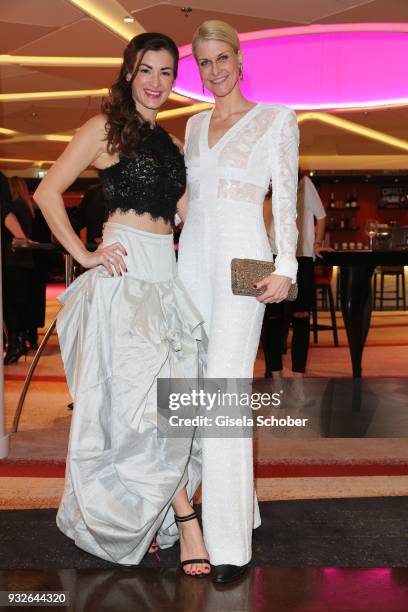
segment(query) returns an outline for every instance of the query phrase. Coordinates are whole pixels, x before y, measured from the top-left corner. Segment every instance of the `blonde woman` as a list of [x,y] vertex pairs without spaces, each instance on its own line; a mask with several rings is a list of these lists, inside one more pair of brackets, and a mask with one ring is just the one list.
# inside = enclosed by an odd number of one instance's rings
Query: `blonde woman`
[[[252,378],[254,362],[258,347],[265,304],[284,300],[297,273],[296,248],[296,200],[298,157],[298,130],[295,112],[281,105],[256,104],[244,98],[240,90],[240,80],[244,78],[245,66],[237,32],[226,23],[212,20],[203,23],[195,32],[192,47],[204,87],[215,96],[215,108],[190,117],[186,130],[185,156],[188,180],[188,198],[182,214],[185,221],[179,248],[179,274],[191,297],[204,318],[209,339],[207,377]],[[253,483],[252,440],[247,438],[203,438],[203,522],[204,538],[213,568],[213,581],[228,582],[243,574],[251,558],[252,529],[261,523]],[[273,260],[263,221],[263,201],[271,180],[273,188],[273,205],[278,253],[275,263],[276,271],[257,285],[265,290],[259,299],[234,296],[231,291],[230,262],[233,257]]]

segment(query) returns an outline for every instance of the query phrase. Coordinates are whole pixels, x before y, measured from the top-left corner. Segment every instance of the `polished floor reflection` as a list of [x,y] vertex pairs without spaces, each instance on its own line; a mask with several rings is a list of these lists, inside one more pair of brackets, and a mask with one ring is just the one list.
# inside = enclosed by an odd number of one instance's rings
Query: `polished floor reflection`
[[69,595],[69,606],[65,608],[76,612],[91,611],[127,612],[131,610],[144,611],[199,612],[292,612],[406,612],[408,608],[408,569],[402,568],[350,569],[326,568],[260,568],[254,567],[238,582],[228,585],[214,586],[210,579],[198,580],[184,576],[176,569],[157,570],[137,568],[133,569],[97,570],[0,571],[0,590],[67,591]]
[[[252,393],[262,394],[275,392],[279,393],[280,405],[273,407],[262,407],[253,412],[256,426],[256,416],[274,416],[276,425],[272,427],[262,426],[256,428],[256,435],[279,437],[366,438],[399,438],[408,437],[408,380],[395,378],[360,379],[344,378],[320,378],[286,379],[281,389],[274,385],[273,380],[257,378],[253,381]],[[293,426],[293,419],[303,419],[304,426]],[[284,424],[292,417],[292,426]]]

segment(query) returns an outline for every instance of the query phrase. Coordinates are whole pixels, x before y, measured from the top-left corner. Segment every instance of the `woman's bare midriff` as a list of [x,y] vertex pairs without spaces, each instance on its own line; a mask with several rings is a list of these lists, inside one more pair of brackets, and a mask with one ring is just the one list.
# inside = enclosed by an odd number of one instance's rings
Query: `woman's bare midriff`
[[133,228],[148,232],[160,234],[172,234],[172,229],[171,224],[162,218],[156,219],[152,218],[149,213],[138,215],[131,211],[125,213],[119,212],[115,212],[109,216],[108,221],[128,225]]

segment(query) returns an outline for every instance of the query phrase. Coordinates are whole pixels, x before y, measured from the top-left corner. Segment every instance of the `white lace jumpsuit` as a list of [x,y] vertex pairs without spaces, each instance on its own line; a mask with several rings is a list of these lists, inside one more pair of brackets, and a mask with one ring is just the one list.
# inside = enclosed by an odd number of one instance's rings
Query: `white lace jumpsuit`
[[[234,296],[231,290],[230,264],[232,257],[273,260],[263,220],[263,202],[271,180],[273,193],[272,202],[277,249],[276,273],[295,280],[297,271],[296,250],[297,235],[296,222],[296,204],[298,161],[298,127],[295,113],[285,106],[257,104],[234,125],[212,148],[208,144],[208,130],[212,111],[205,111],[189,118],[186,130],[185,157],[187,169],[189,200],[187,214],[179,245],[179,275],[196,306],[203,316],[209,341],[206,377],[213,378],[252,378],[265,306],[254,298]],[[203,438],[202,502],[204,538],[212,564],[245,565],[251,558],[252,529],[260,524],[259,510],[253,485],[252,439],[248,438]]]

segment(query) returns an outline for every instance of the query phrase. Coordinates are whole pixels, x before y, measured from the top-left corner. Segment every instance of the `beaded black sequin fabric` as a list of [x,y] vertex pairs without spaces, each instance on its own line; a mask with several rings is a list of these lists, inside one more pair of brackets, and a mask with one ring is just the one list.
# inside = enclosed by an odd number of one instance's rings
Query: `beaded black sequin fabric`
[[102,182],[107,212],[108,216],[116,211],[126,212],[131,210],[138,214],[149,213],[153,219],[162,218],[174,225],[177,202],[183,194],[186,186],[186,173],[183,156],[170,136],[163,128],[156,126],[148,137],[143,140],[137,148],[136,157],[129,158],[120,154],[118,163],[112,166],[99,171]]

